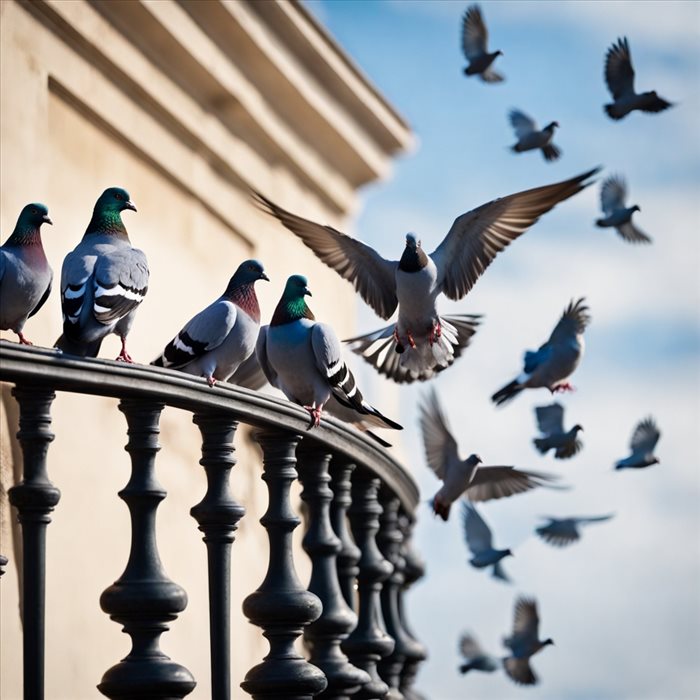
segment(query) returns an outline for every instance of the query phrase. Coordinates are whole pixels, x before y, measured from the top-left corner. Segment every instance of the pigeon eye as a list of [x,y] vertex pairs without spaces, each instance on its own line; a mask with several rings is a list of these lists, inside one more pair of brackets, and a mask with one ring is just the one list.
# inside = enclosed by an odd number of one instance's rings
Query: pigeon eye
[[118,200],[122,200],[123,198],[120,193],[115,193],[115,198]]

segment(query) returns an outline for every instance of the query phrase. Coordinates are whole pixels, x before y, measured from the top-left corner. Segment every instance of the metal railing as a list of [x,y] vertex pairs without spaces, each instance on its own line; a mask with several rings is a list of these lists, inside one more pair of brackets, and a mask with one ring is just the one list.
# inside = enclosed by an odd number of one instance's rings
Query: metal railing
[[[11,504],[17,509],[23,544],[24,699],[44,699],[44,657],[46,529],[61,496],[48,477],[47,458],[51,440],[51,406],[57,391],[114,397],[126,419],[132,478],[119,494],[129,508],[131,519],[131,549],[124,573],[100,597],[101,608],[131,636],[132,647],[127,657],[106,671],[97,688],[108,698],[182,698],[191,692],[197,683],[189,671],[160,652],[160,636],[186,607],[188,594],[166,576],[159,560],[155,526],[156,509],[166,495],[155,478],[160,414],[167,405],[190,412],[202,435],[201,460],[207,479],[207,494],[190,511],[204,534],[208,559],[212,699],[225,700],[231,697],[230,646],[230,562],[235,530],[246,510],[233,499],[228,479],[234,463],[234,439],[239,422],[253,427],[263,454],[262,477],[269,491],[268,509],[261,521],[270,541],[268,571],[260,587],[245,599],[242,611],[269,641],[270,653],[248,673],[240,686],[255,699],[304,698],[415,698],[411,685],[426,652],[406,625],[403,593],[424,572],[410,544],[418,493],[415,482],[402,466],[373,441],[332,417],[308,432],[308,412],[286,401],[223,383],[210,388],[196,377],[154,367],[64,356],[54,351],[0,341],[0,380],[14,384],[12,393],[19,405],[19,440],[23,456],[23,480],[8,491]],[[290,485],[299,475],[307,513],[303,547],[313,563],[308,591],[295,574],[291,537],[300,521],[290,508]],[[295,652],[294,641],[303,633],[309,660]]]

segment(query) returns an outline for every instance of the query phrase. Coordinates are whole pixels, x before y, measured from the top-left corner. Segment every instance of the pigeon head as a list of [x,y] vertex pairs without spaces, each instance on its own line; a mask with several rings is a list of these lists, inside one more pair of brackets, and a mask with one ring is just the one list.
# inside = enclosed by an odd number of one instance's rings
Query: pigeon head
[[483,463],[483,461],[481,457],[477,454],[471,454],[468,459],[469,462],[476,465]]
[[414,233],[408,233],[406,236],[406,247],[415,250],[421,247],[421,242]]
[[545,130],[553,131],[555,128],[559,128],[560,124],[556,121],[552,121],[552,122],[548,124],[545,128]]
[[283,297],[290,299],[303,299],[304,295],[312,296],[311,292],[308,288],[308,279],[302,275],[293,275],[288,278],[285,287]]
[[574,432],[577,433],[584,430],[582,426],[580,424],[576,424],[573,428]]
[[275,326],[293,322],[305,318],[313,321],[315,317],[307,305],[304,296],[313,296],[308,288],[308,283],[307,278],[301,275],[293,275],[287,280],[282,297],[276,308],[271,321],[271,326]]
[[509,548],[505,550],[505,552],[504,556],[514,556],[512,551]]
[[265,273],[262,264],[257,260],[251,259],[243,262],[239,266],[231,279],[230,286],[241,286],[251,284],[260,279],[269,281],[269,277]]
[[553,645],[554,645],[554,643],[553,639],[549,638],[548,638],[542,642],[542,646]]
[[631,208],[632,210],[632,212],[638,211],[641,212],[641,208],[637,205],[635,205]]
[[399,263],[399,269],[405,272],[416,272],[421,270],[427,265],[428,259],[421,246],[421,242],[413,232],[406,235],[406,245]]
[[104,191],[97,201],[94,209],[99,209],[104,212],[120,212],[126,209],[137,211],[135,206],[131,200],[129,193],[124,189],[117,187],[111,187]]
[[121,212],[128,209],[136,212],[136,208],[131,200],[128,192],[121,188],[113,187],[105,190],[96,202],[91,220],[85,234],[110,234],[128,238],[126,230],[121,219]]
[[23,208],[18,219],[17,228],[27,229],[34,228],[38,228],[44,223],[53,224],[48,214],[48,209],[43,203],[30,203]]

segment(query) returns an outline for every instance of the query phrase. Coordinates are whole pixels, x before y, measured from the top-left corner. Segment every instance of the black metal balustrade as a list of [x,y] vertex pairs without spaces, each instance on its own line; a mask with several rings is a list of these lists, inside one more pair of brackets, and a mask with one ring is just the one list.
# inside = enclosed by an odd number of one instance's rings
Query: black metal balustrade
[[[254,427],[263,453],[262,477],[269,491],[268,509],[261,520],[270,540],[268,571],[259,588],[244,600],[244,613],[262,632],[271,647],[267,656],[247,674],[240,686],[256,700],[307,700],[313,697],[413,700],[413,680],[426,651],[406,626],[404,592],[424,572],[409,543],[418,494],[414,480],[385,449],[333,418],[308,432],[308,414],[303,409],[270,396],[220,383],[211,389],[200,379],[164,369],[99,360],[64,357],[53,351],[0,341],[0,381],[11,382],[20,413],[19,439],[24,461],[22,482],[9,490],[10,501],[17,511],[23,537],[24,699],[44,699],[44,657],[45,585],[46,529],[61,494],[49,481],[50,410],[56,391],[116,397],[127,421],[131,479],[118,495],[127,503],[131,518],[131,548],[123,575],[103,592],[100,605],[131,637],[132,648],[127,657],[106,672],[97,687],[108,698],[183,698],[196,687],[191,673],[160,651],[159,639],[187,605],[187,593],[167,576],[158,554],[155,523],[157,506],[167,496],[155,477],[160,415],[166,405],[191,412],[200,430],[207,491],[191,512],[203,534],[208,560],[212,699],[225,700],[231,698],[230,585],[232,546],[237,525],[246,510],[232,498],[228,477],[235,464],[234,439],[239,422]],[[300,521],[291,508],[289,492],[298,470],[306,512],[303,545],[313,564],[308,590],[303,587],[295,572],[291,536]],[[295,652],[294,642],[303,634],[308,660]],[[6,559],[0,555],[0,576]]]

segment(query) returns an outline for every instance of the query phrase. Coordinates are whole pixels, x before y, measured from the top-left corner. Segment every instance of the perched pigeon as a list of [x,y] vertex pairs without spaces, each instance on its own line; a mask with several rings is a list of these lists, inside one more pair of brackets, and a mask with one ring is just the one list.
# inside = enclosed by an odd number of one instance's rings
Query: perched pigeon
[[46,258],[41,239],[40,227],[44,223],[52,224],[45,205],[38,203],[30,203],[22,209],[12,234],[0,248],[0,330],[11,330],[18,336],[20,344],[32,345],[23,334],[23,328],[28,318],[36,314],[46,301],[50,293],[53,276],[53,272]]
[[611,515],[588,517],[572,517],[560,519],[548,516],[542,516],[550,522],[535,529],[535,532],[546,542],[552,545],[559,547],[567,546],[580,539],[579,527],[586,524],[606,521],[612,518],[612,514]]
[[149,270],[144,252],[132,247],[120,213],[126,209],[137,211],[125,189],[113,187],[105,190],[96,202],[91,220],[81,241],[64,259],[61,277],[61,299],[63,315],[63,333],[54,345],[65,353],[86,357],[96,357],[103,339],[110,333],[118,334],[122,345],[118,360],[133,362],[126,349],[126,340],[137,310],[148,289]]
[[254,285],[257,280],[269,280],[258,260],[247,260],[241,264],[231,278],[225,291],[219,298],[190,320],[167,346],[161,355],[151,363],[157,366],[179,369],[189,374],[205,377],[209,385],[213,386],[217,380],[226,381],[232,376],[241,363],[254,352],[260,323],[260,311]]
[[554,449],[554,456],[558,459],[565,459],[570,458],[579,452],[582,447],[582,443],[577,437],[578,432],[583,430],[582,426],[578,424],[574,425],[569,431],[564,431],[563,422],[564,409],[562,405],[556,402],[550,405],[536,407],[535,411],[539,430],[543,433],[543,437],[535,438],[533,442],[540,453],[546,454],[550,449]]
[[511,637],[504,639],[504,644],[512,653],[502,661],[508,676],[516,683],[520,685],[535,685],[538,681],[529,664],[529,659],[546,645],[554,644],[553,640],[549,638],[543,641],[539,641],[539,621],[536,600],[520,597],[516,600],[513,632]]
[[499,666],[499,662],[497,658],[485,653],[474,636],[468,633],[464,633],[460,639],[459,650],[465,661],[459,668],[460,673],[465,674],[471,670],[477,670],[485,672],[493,672],[497,670]]
[[651,243],[651,238],[637,228],[632,222],[632,216],[635,211],[641,211],[640,206],[625,207],[625,201],[627,194],[627,187],[624,178],[618,175],[612,175],[603,182],[601,189],[601,207],[606,217],[596,220],[596,226],[601,227],[615,227],[620,236],[627,242],[636,243]]
[[558,121],[553,121],[539,131],[536,123],[532,118],[520,111],[514,109],[508,114],[518,140],[512,147],[513,152],[522,152],[537,149],[541,149],[544,159],[550,161],[558,159],[561,154],[561,150],[552,143],[555,128],[559,127]]
[[498,550],[493,548],[491,531],[472,503],[465,499],[462,502],[463,525],[465,538],[470,551],[473,556],[469,563],[476,568],[484,568],[493,565],[492,576],[506,582],[510,581],[501,566],[501,560],[513,552],[509,549]]
[[613,120],[620,120],[633,110],[640,110],[646,112],[660,112],[672,106],[672,104],[657,95],[655,91],[636,93],[634,87],[634,80],[635,74],[632,64],[627,37],[620,39],[609,48],[606,55],[605,68],[605,80],[614,100],[613,102],[604,106],[605,111]]
[[364,300],[383,318],[388,319],[398,307],[398,321],[387,328],[348,341],[353,351],[361,355],[377,369],[399,383],[428,379],[451,364],[468,342],[474,332],[478,316],[440,317],[436,307],[437,299],[442,293],[456,301],[466,295],[496,255],[557,204],[580,191],[589,184],[584,182],[598,170],[592,170],[570,180],[522,192],[495,200],[457,217],[444,240],[431,255],[427,255],[414,233],[407,234],[405,248],[400,261],[386,260],[370,247],[329,226],[323,226],[286,211],[261,195],[255,195],[260,206],[298,236],[320,259],[353,284]]
[[557,477],[536,472],[522,471],[510,466],[479,466],[482,461],[478,455],[473,454],[464,460],[460,460],[457,444],[452,434],[435,392],[432,391],[425,396],[420,406],[420,420],[427,463],[443,484],[432,500],[433,511],[445,521],[449,518],[450,505],[464,494],[472,503],[507,497],[533,489],[538,486],[546,486]]
[[351,421],[362,429],[368,426],[384,428],[403,429],[400,425],[387,418],[365,401],[355,382],[353,374],[342,359],[340,342],[330,326],[316,321],[304,298],[311,295],[306,278],[300,275],[294,275],[288,278],[282,297],[275,310],[270,325],[261,328],[256,345],[256,354],[261,367],[271,385],[281,390],[289,400],[302,406],[309,412],[312,426],[318,426],[324,406],[338,402],[337,410],[330,412],[344,414],[346,409]]
[[502,82],[505,78],[491,67],[494,61],[503,51],[488,52],[488,31],[483,19],[479,6],[475,4],[468,7],[463,17],[462,30],[462,49],[469,64],[464,70],[466,76],[478,75],[482,81],[489,83]]
[[578,366],[584,350],[583,332],[590,322],[590,317],[583,298],[570,302],[548,340],[536,351],[526,351],[524,358],[524,373],[494,394],[491,398],[498,405],[509,401],[526,388],[547,387],[551,392],[573,390],[572,386],[566,381]]
[[660,432],[653,418],[647,417],[638,423],[633,433],[630,444],[630,448],[633,453],[628,457],[618,461],[615,465],[615,469],[634,468],[644,468],[659,463],[659,459],[654,456],[653,452],[660,436]]

